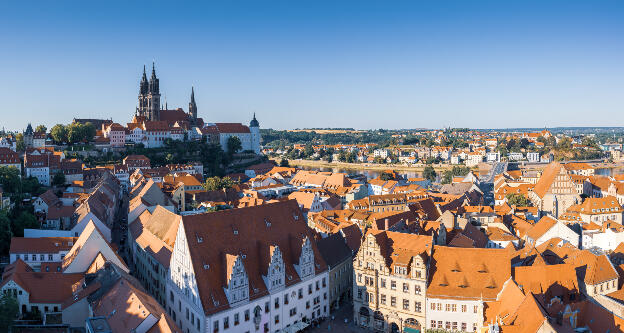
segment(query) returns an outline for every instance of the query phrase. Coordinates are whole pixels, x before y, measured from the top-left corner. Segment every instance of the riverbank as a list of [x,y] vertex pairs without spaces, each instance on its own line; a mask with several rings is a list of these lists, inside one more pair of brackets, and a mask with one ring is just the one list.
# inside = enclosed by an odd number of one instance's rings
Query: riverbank
[[[424,172],[425,164],[417,164],[414,166],[407,166],[403,164],[382,164],[360,163],[332,162],[328,162],[320,160],[304,160],[298,159],[296,160],[289,160],[289,165],[295,167],[301,167],[325,169],[345,169],[359,171],[376,171],[380,172],[386,170],[393,170],[401,172]],[[453,165],[447,164],[434,164],[433,166],[436,172],[451,169]],[[280,159],[276,158],[275,160],[279,165]]]

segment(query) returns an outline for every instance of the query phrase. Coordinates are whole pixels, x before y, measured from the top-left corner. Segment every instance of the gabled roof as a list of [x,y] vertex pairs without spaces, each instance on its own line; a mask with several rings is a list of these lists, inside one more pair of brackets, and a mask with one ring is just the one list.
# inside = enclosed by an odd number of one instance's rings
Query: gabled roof
[[181,220],[181,216],[173,213],[161,206],[157,206],[151,214],[149,210],[146,210],[134,221],[130,224],[129,229],[132,236],[136,243],[149,253],[160,263],[165,267],[169,267],[171,257],[179,224]]
[[544,265],[522,266],[514,267],[514,279],[523,290],[526,293],[530,292],[537,295],[542,295],[546,296],[545,300],[549,300],[553,297],[567,296],[571,293],[579,293],[578,279],[575,266],[570,264],[559,264],[555,265]]
[[553,227],[557,224],[557,220],[548,216],[544,216],[530,229],[527,232],[526,236],[527,236],[534,240],[537,240]]
[[557,162],[552,162],[545,168],[541,176],[535,185],[534,192],[542,199],[551,187],[557,175],[561,172],[562,166]]
[[434,298],[451,298],[474,299],[495,300],[503,287],[504,283],[511,278],[510,253],[504,249],[460,248],[440,246],[435,246],[430,266],[432,271],[427,291],[428,296]]
[[381,255],[385,258],[387,266],[392,272],[396,265],[404,267],[410,266],[413,256],[420,256],[426,261],[430,257],[433,245],[433,240],[431,236],[404,233],[388,231],[368,230],[364,237],[364,242],[371,234],[380,248]]
[[320,239],[317,242],[318,248],[326,263],[330,269],[334,269],[336,265],[337,265],[345,261],[350,261],[353,255],[352,250],[348,246],[345,239],[342,234],[336,233]]
[[48,190],[39,196],[39,198],[43,200],[45,204],[49,207],[55,204],[60,200],[56,195],[52,189],[50,189]]
[[89,221],[75,244],[63,259],[62,264],[63,272],[76,272],[83,273],[87,271],[98,255],[103,255],[107,260],[112,262],[123,269],[127,272],[128,270],[127,266],[100,232],[92,221]]
[[267,295],[267,288],[262,277],[268,268],[270,260],[270,246],[279,246],[285,264],[286,286],[299,282],[300,278],[294,265],[298,264],[304,239],[308,238],[311,242],[315,260],[315,271],[319,273],[328,269],[314,241],[314,234],[308,227],[296,201],[291,200],[257,206],[227,210],[195,215],[183,216],[181,227],[184,231],[202,306],[207,315],[229,308],[229,304],[223,289],[227,284],[227,273],[226,255],[240,255],[249,279],[250,286],[249,295],[250,300]]
[[73,291],[80,283],[83,278],[83,274],[67,274],[55,272],[33,272],[20,258],[17,261],[6,268],[0,287],[6,285],[9,281],[13,281],[25,290],[28,294],[30,303],[60,304],[64,302],[67,298],[71,297]]
[[13,237],[11,240],[10,249],[9,253],[15,253],[19,254],[24,253],[57,253],[61,251],[69,251],[78,238],[76,237],[45,237],[35,238]]
[[250,133],[250,129],[246,126],[239,123],[215,123],[215,125],[219,133],[230,133],[234,134],[243,133]]
[[[115,285],[93,304],[93,312],[94,316],[104,316],[113,332],[133,332],[139,328],[150,329],[146,332],[182,332],[168,316],[165,310],[153,297],[122,278],[117,281]],[[155,324],[150,327],[145,327],[146,321],[145,320],[150,316],[157,320]]]

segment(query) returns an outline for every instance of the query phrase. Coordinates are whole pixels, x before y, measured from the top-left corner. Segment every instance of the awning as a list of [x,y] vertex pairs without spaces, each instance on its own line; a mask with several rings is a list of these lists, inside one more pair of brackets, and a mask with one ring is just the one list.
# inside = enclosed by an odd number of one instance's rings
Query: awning
[[303,322],[297,322],[283,329],[282,330],[283,333],[295,333],[300,331],[306,328],[310,324]]

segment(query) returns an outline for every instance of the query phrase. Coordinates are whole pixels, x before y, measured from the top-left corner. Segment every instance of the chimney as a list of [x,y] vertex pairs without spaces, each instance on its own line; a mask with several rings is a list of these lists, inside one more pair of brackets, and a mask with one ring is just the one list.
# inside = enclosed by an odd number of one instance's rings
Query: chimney
[[389,219],[387,218],[385,219],[384,220],[384,230],[388,230],[389,226]]

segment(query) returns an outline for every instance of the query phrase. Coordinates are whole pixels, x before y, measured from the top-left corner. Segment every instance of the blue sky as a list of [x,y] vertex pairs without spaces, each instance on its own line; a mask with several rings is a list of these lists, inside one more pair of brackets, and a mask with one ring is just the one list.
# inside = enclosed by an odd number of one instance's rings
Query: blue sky
[[248,122],[255,111],[263,128],[343,127],[368,128],[437,128],[446,126],[479,128],[565,126],[624,126],[624,1],[235,1],[217,2],[80,1],[0,2],[0,125],[10,129],[23,129],[28,122],[50,125],[69,122],[74,117],[110,118],[122,124],[129,122],[137,103],[138,83],[143,65],[155,60],[163,97],[170,107],[187,107],[191,86],[194,86],[200,115],[208,122]]

